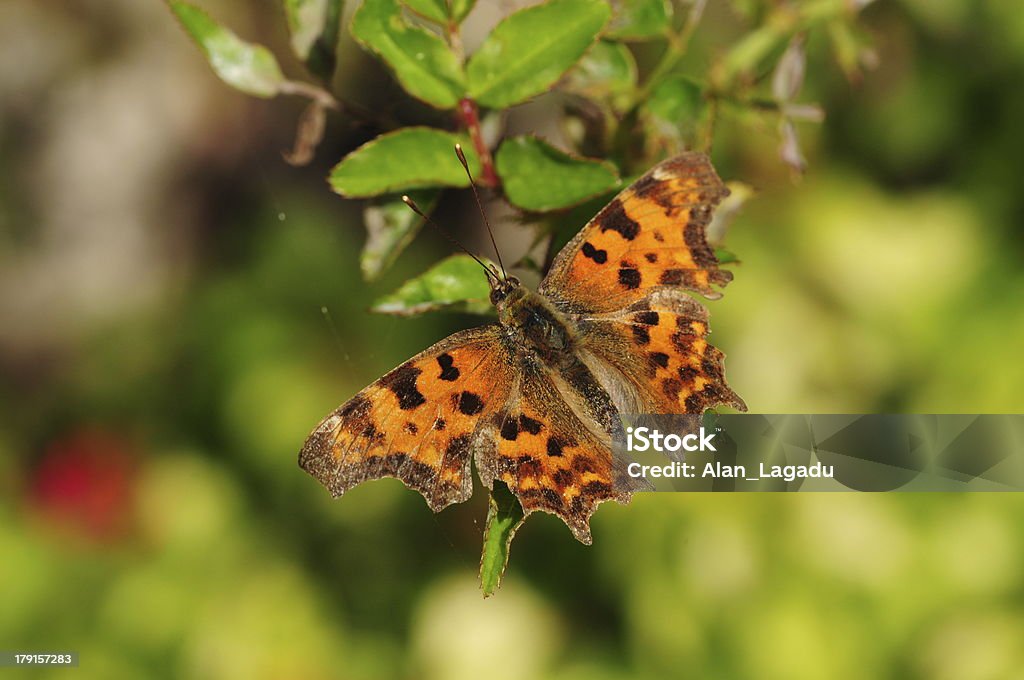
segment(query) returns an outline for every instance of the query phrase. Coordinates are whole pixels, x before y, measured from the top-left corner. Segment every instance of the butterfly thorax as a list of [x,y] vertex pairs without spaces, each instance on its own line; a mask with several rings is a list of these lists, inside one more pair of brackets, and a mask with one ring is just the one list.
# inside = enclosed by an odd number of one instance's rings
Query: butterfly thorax
[[569,319],[555,308],[545,297],[524,287],[511,277],[506,285],[493,291],[492,299],[497,309],[499,322],[506,330],[520,348],[532,351],[546,364],[551,366],[562,365],[572,361],[576,335]]

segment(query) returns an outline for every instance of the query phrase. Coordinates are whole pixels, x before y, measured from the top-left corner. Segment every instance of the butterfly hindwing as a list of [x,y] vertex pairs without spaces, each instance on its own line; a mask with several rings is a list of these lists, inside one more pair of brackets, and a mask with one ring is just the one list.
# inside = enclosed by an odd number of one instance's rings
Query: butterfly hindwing
[[510,388],[509,367],[497,324],[455,333],[383,376],[326,417],[311,433],[300,452],[299,463],[337,497],[364,480],[394,476],[422,494],[434,511],[469,498],[472,492],[471,459],[480,444],[481,426],[505,401]]
[[610,434],[603,432],[601,426],[587,417],[576,414],[544,371],[524,362],[517,389],[512,391],[504,407],[494,418],[492,450],[479,458],[481,480],[490,488],[495,479],[502,480],[516,496],[527,514],[537,510],[556,515],[564,521],[577,539],[586,544],[591,542],[589,519],[599,503],[609,500],[628,503],[632,492],[641,488],[642,483],[626,475],[624,463],[613,455]]
[[657,165],[603,208],[555,258],[551,270],[541,285],[540,292],[554,299],[589,310],[607,311],[626,306],[658,286],[669,286],[698,292],[711,299],[721,296],[713,287],[726,285],[733,278],[730,272],[720,269],[713,250],[706,241],[705,231],[714,208],[729,192],[718,177],[706,155],[692,152],[681,155]]
[[708,342],[708,313],[704,306],[684,293],[668,288],[656,290],[625,308],[614,312],[594,314],[581,319],[586,348],[623,377],[637,398],[636,412],[671,414],[699,414],[714,406],[725,405],[747,410],[741,398],[727,385],[724,374],[724,354]]

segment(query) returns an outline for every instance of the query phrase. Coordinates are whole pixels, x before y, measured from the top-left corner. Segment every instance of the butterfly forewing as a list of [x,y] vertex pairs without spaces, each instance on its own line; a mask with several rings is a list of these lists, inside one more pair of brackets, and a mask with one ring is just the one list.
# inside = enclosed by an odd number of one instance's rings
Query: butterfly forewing
[[388,373],[330,414],[310,435],[300,453],[300,464],[337,496],[361,482],[382,477],[395,477],[421,493],[434,511],[469,498],[472,492],[471,457],[480,444],[481,425],[506,401],[510,384],[510,363],[502,345],[497,324],[456,333]]
[[694,291],[712,299],[721,295],[714,287],[726,285],[733,278],[730,272],[720,269],[713,250],[706,241],[705,231],[715,206],[729,193],[715,172],[707,156],[697,153],[687,153],[659,164],[621,193],[592,219],[555,259],[550,272],[541,285],[540,292],[556,300],[592,311],[608,311],[624,307],[641,298],[652,288],[668,286]]

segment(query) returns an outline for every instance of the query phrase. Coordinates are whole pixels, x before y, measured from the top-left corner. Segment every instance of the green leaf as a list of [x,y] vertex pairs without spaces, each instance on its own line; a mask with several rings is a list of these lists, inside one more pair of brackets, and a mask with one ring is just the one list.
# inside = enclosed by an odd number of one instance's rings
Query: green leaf
[[511,542],[517,530],[524,523],[524,515],[521,505],[506,485],[495,479],[490,496],[480,567],[480,584],[485,598],[493,594],[499,586],[508,562]]
[[556,83],[562,75],[578,61],[595,40],[610,16],[610,7],[601,0],[551,0],[546,3],[519,11],[506,18],[494,29],[468,63],[467,72],[470,96],[482,105],[497,108],[510,106],[542,93]]
[[505,140],[496,156],[496,168],[502,180],[506,195],[511,203],[523,209],[535,211],[547,211],[571,206],[622,184],[616,169],[611,163],[574,156],[560,150],[535,137],[524,136]]
[[471,10],[475,4],[475,0],[401,0],[405,5],[414,12],[425,18],[441,24],[447,25],[450,20],[460,23]]
[[739,263],[740,261],[739,257],[731,251],[724,248],[715,248],[714,253],[717,260],[720,265]]
[[327,79],[332,75],[335,65],[335,51],[338,37],[342,6],[342,0],[284,0],[284,9],[291,37],[291,45],[294,52],[309,68],[312,72],[322,78]]
[[456,22],[461,22],[465,19],[475,6],[477,0],[449,0],[451,16]]
[[391,68],[399,82],[408,93],[440,109],[453,109],[465,91],[465,79],[459,59],[440,37],[420,27],[410,24],[403,16],[398,0],[366,0],[353,17],[351,32],[358,42],[377,55]]
[[443,24],[447,22],[448,18],[448,9],[445,0],[401,0],[404,5],[417,14],[432,21]]
[[576,66],[567,76],[564,87],[568,90],[592,99],[621,96],[630,93],[637,83],[637,65],[632,53],[628,47],[621,43],[599,40],[586,53]]
[[701,86],[694,81],[680,75],[674,75],[668,77],[654,89],[644,107],[646,113],[670,124],[677,125],[697,120],[703,112],[704,106],[703,92]]
[[[364,221],[367,231],[367,240],[360,257],[361,270],[365,279],[369,281],[375,279],[386,269],[390,267],[398,256],[410,243],[423,225],[425,221],[396,196],[388,200],[371,205],[364,209]],[[440,192],[433,190],[410,192],[410,197],[429,216],[436,206]]]
[[701,85],[681,75],[671,75],[664,80],[653,90],[641,109],[641,119],[648,130],[648,143],[658,146],[666,146],[670,149],[693,148],[697,142],[698,132],[707,114],[707,109]]
[[469,182],[454,150],[455,143],[461,143],[473,176],[479,176],[480,170],[479,160],[467,137],[427,127],[409,127],[382,135],[360,147],[345,157],[331,172],[329,183],[337,193],[350,198],[368,197],[408,189],[444,186],[467,187]]
[[235,33],[220,25],[200,8],[179,0],[174,0],[169,5],[185,29],[202,50],[217,76],[227,84],[243,92],[257,97],[270,98],[277,95],[285,79],[273,54],[263,46],[243,41]]
[[608,32],[609,37],[624,40],[641,40],[664,35],[670,27],[671,23],[672,7],[666,0],[618,0],[613,3],[615,9],[614,16]]
[[408,280],[395,292],[380,298],[373,304],[372,311],[397,315],[413,315],[429,311],[441,310],[483,314],[493,313],[493,308],[489,301],[490,290],[487,278],[479,263],[467,255],[458,254],[446,258],[418,277]]

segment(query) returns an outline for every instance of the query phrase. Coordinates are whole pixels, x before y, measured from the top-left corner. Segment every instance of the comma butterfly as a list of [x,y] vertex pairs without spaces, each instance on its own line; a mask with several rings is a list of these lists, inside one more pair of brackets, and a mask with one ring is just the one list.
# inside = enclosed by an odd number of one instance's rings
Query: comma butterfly
[[326,417],[306,439],[298,463],[336,496],[369,479],[394,476],[422,494],[434,512],[472,496],[472,461],[487,488],[500,479],[518,498],[526,514],[538,510],[558,515],[581,543],[591,543],[589,519],[598,504],[609,499],[627,503],[638,482],[627,477],[611,451],[620,413],[699,413],[718,404],[747,409],[725,381],[722,352],[708,343],[708,311],[684,290],[715,299],[733,276],[721,268],[704,234],[713,209],[728,193],[705,154],[686,153],[657,165],[603,208],[561,251],[535,293],[512,276],[493,278],[491,296],[499,321],[451,335],[383,376]]

